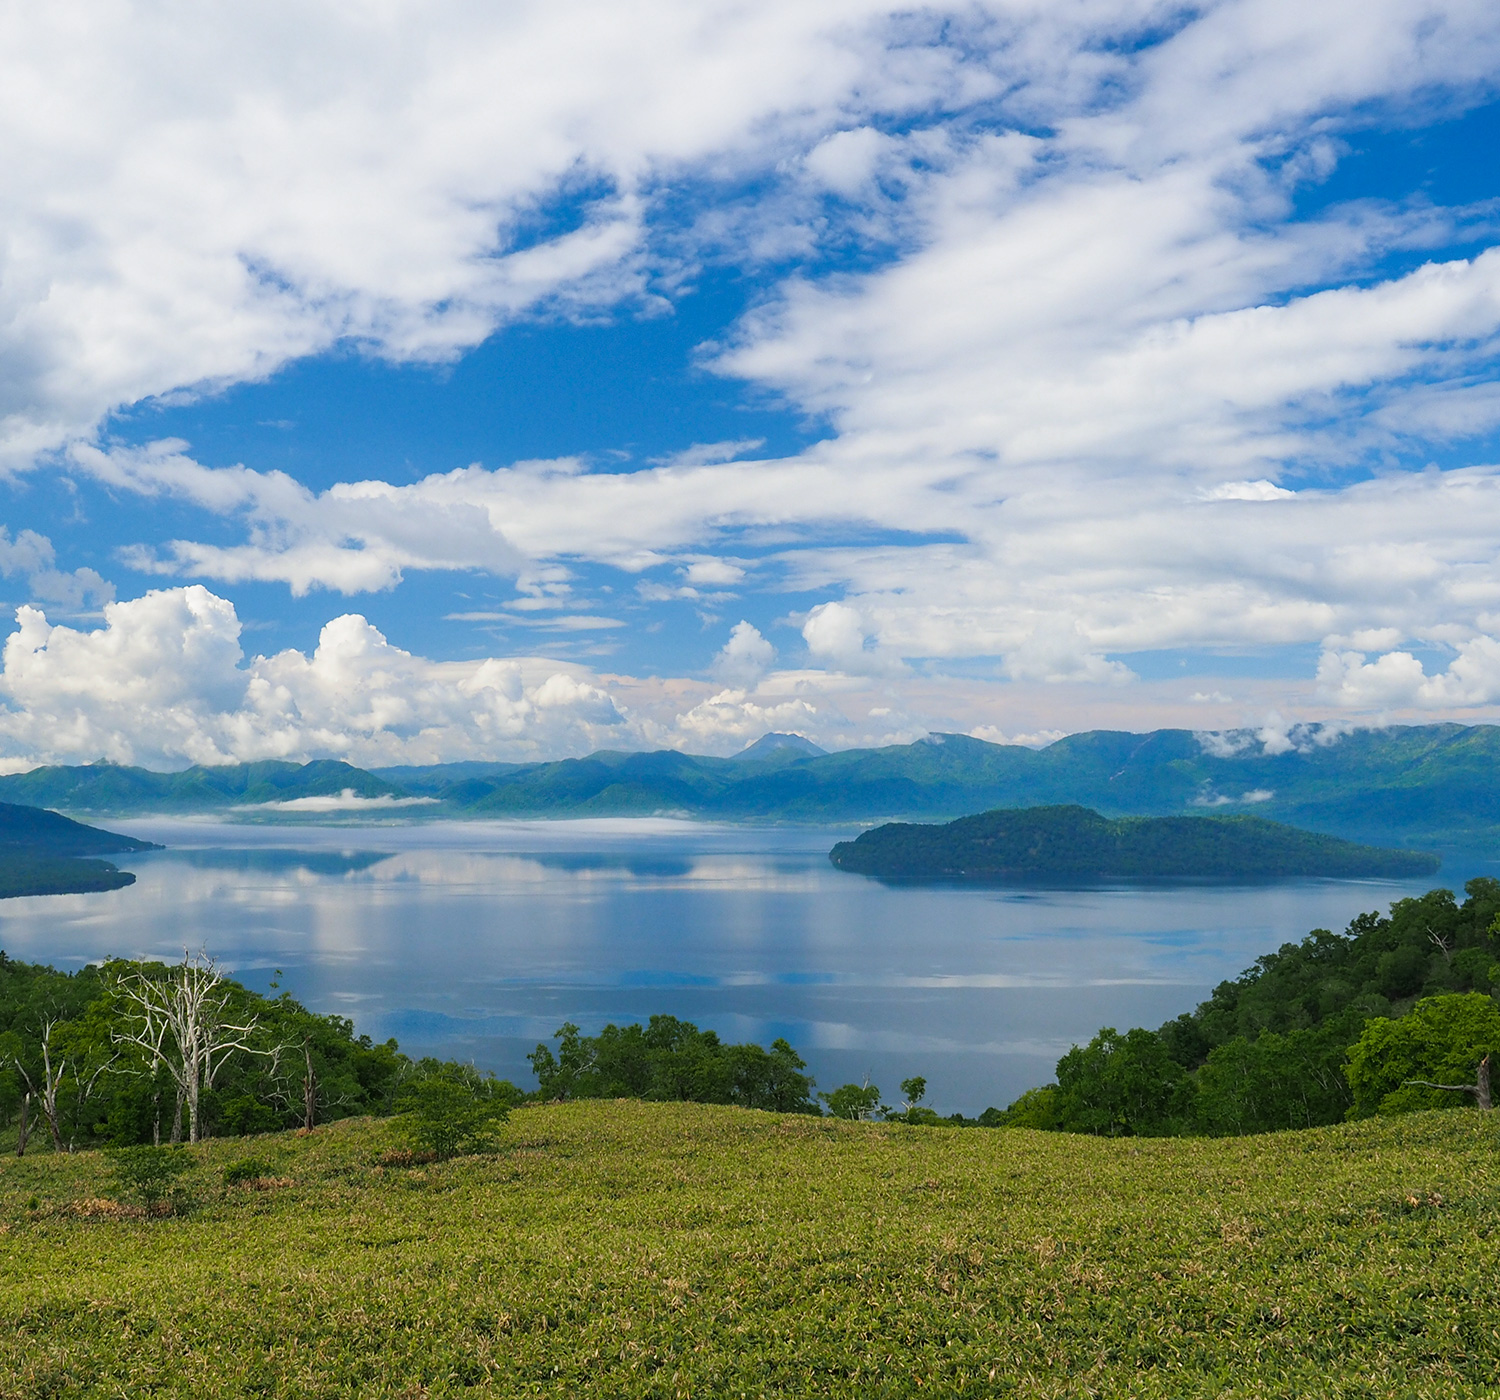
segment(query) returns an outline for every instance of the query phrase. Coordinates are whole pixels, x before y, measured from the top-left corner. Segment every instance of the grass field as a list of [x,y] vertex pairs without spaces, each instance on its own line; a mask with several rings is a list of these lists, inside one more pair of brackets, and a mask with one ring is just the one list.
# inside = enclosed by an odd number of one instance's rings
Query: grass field
[[[708,1107],[599,1102],[522,1109],[511,1118],[496,1154],[416,1168],[379,1167],[399,1125],[357,1119],[299,1135],[208,1143],[200,1152],[191,1214],[162,1220],[118,1215],[106,1202],[107,1165],[95,1154],[0,1159],[0,1396],[806,1396],[1500,1396],[1500,1122],[1470,1109],[1252,1139],[1111,1141],[1034,1133],[847,1124]],[[250,1153],[268,1160],[275,1180],[224,1187],[222,1167]]]

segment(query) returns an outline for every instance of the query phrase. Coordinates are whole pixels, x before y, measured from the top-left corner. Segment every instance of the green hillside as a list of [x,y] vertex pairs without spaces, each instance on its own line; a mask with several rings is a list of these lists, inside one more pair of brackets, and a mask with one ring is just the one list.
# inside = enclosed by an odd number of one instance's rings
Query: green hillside
[[1235,1140],[1112,1140],[1008,1130],[964,1132],[794,1117],[696,1105],[591,1102],[518,1109],[491,1155],[402,1167],[400,1123],[350,1119],[312,1132],[204,1144],[185,1183],[197,1206],[182,1216],[147,1220],[124,1204],[100,1153],[0,1158],[0,1392],[12,1397],[243,1396],[873,1397],[907,1395],[1073,1397],[1476,1397],[1500,1385],[1500,1169],[1492,1123],[1472,1109]]
[[1297,877],[1392,878],[1434,873],[1441,862],[1430,854],[1366,846],[1249,816],[1206,816],[1109,819],[1078,805],[988,811],[943,825],[890,823],[833,846],[829,859],[840,870],[898,880],[1003,881],[1044,879],[1087,881],[1106,879],[1256,879]]
[[450,814],[532,816],[615,815],[669,812],[714,819],[829,822],[950,818],[997,807],[1082,804],[1109,816],[1247,812],[1291,825],[1356,839],[1424,845],[1487,846],[1500,838],[1500,727],[1445,724],[1356,731],[1346,734],[1316,729],[1296,732],[1283,744],[1244,732],[1213,736],[1173,729],[1144,734],[1098,731],[1069,736],[1041,750],[991,744],[962,735],[934,735],[910,745],[818,755],[783,750],[773,766],[663,752],[640,754],[601,752],[583,759],[464,772],[445,782],[442,769],[380,769],[379,777],[443,799]]

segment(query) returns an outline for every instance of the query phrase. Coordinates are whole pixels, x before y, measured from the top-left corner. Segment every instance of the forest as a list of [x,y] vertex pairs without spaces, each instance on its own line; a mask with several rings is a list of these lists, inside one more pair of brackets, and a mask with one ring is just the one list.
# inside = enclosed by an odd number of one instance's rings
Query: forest
[[1224,982],[1201,1005],[1154,1030],[1103,1028],[1086,1046],[1076,1046],[1058,1060],[1055,1083],[1026,1093],[1000,1117],[1007,1124],[1109,1135],[1227,1135],[1324,1125],[1354,1118],[1483,1102],[1487,1108],[1487,1055],[1500,1049],[1500,1009],[1492,995],[1500,986],[1500,880],[1469,880],[1462,903],[1446,888],[1394,902],[1388,914],[1361,913],[1342,934],[1322,928],[1261,958],[1239,978]]

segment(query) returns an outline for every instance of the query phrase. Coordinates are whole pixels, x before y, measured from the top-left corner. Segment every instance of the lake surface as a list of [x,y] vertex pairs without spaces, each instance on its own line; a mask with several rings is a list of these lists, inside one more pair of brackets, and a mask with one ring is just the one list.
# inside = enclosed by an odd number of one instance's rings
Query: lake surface
[[1050,1079],[1057,1056],[1104,1025],[1153,1027],[1198,1003],[1220,981],[1315,926],[1342,929],[1355,914],[1493,869],[1450,861],[1440,876],[1418,880],[1075,890],[891,887],[832,869],[825,852],[850,833],[822,828],[744,828],[651,819],[301,827],[153,820],[110,823],[170,849],[120,861],[139,876],[135,886],[110,893],[9,900],[0,905],[0,944],[12,957],[70,968],[111,955],[173,959],[203,944],[246,984],[265,990],[278,968],[283,986],[313,1010],[343,1014],[379,1040],[394,1035],[408,1051],[462,1057],[532,1087],[525,1053],[569,1019],[591,1030],[668,1011],[737,1040],[790,1039],[825,1089],[868,1075],[894,1101],[901,1078],[925,1074],[934,1107],[976,1113]]

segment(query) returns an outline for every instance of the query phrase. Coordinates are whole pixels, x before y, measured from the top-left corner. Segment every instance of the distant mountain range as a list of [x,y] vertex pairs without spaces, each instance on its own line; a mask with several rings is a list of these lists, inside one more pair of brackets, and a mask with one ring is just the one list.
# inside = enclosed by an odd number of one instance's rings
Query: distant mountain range
[[54,812],[0,802],[0,898],[47,894],[91,892],[121,888],[134,882],[136,877],[97,856],[159,849],[153,843],[84,825]]
[[1201,735],[1181,729],[1138,734],[1098,730],[1069,736],[1041,750],[987,743],[967,736],[935,734],[912,744],[825,754],[799,736],[768,736],[732,759],[669,752],[601,752],[579,759],[527,764],[473,762],[365,771],[337,761],[198,767],[170,774],[106,764],[47,768],[0,778],[0,800],[95,814],[206,812],[224,810],[280,816],[285,803],[317,798],[303,809],[320,814],[377,811],[419,797],[431,802],[402,809],[411,815],[485,818],[671,814],[718,820],[844,823],[905,818],[946,819],[996,808],[1078,803],[1110,816],[1246,812],[1309,829],[1354,838],[1406,844],[1481,847],[1500,839],[1500,727],[1447,724],[1338,732],[1309,729],[1295,742],[1261,743],[1250,731]]
[[1118,879],[1161,880],[1201,879],[1256,880],[1304,877],[1343,878],[1396,878],[1435,874],[1441,862],[1435,854],[1375,847],[1250,816],[1183,816],[1106,818],[1080,805],[1060,805],[1021,809],[1001,809],[961,818],[947,824],[888,823],[833,847],[829,858],[838,869],[898,881],[1004,882],[1050,880],[1077,884]]

